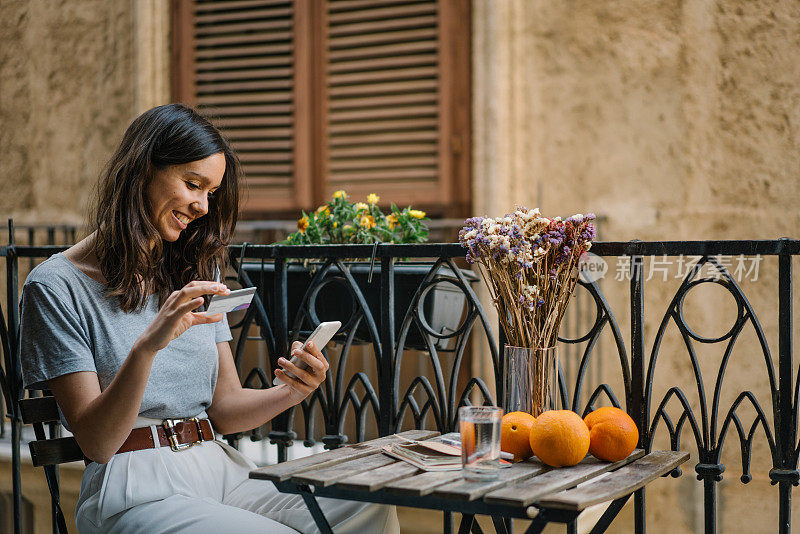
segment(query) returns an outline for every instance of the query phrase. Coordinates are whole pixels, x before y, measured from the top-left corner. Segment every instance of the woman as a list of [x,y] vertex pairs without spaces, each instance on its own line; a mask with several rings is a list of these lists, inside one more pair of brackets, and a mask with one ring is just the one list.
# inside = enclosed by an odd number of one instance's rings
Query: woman
[[[225,316],[196,313],[208,295],[229,293],[218,274],[226,269],[226,248],[237,221],[239,165],[235,154],[217,130],[192,109],[178,104],[156,107],[134,120],[101,177],[90,235],[71,248],[44,261],[31,272],[22,291],[21,350],[25,388],[51,389],[66,422],[90,462],[84,472],[76,514],[78,532],[316,532],[315,523],[300,497],[280,494],[268,483],[247,480],[253,463],[212,436],[211,429],[220,434],[244,431],[258,426],[307,397],[324,380],[329,365],[317,346],[291,350],[311,367],[305,372],[282,357],[278,363],[297,378],[275,370],[283,385],[263,390],[242,389],[228,343],[232,339]],[[399,532],[394,508],[320,499],[324,513],[337,532]],[[186,418],[174,425],[169,420]]]

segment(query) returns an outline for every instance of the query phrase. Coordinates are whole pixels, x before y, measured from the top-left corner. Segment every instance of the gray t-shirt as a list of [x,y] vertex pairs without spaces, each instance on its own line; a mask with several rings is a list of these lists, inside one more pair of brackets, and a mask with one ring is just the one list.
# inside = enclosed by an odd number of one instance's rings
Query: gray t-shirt
[[[28,389],[44,389],[48,380],[73,372],[86,371],[96,372],[102,391],[108,386],[127,357],[135,341],[152,322],[158,311],[158,297],[150,296],[141,312],[124,313],[115,299],[104,296],[104,286],[81,271],[60,253],[46,260],[31,271],[25,282],[21,303],[20,353],[24,385]],[[175,339],[155,356],[138,415],[158,419],[203,416],[212,399],[218,372],[218,354],[216,343],[233,339],[226,318],[222,322],[194,326]]]

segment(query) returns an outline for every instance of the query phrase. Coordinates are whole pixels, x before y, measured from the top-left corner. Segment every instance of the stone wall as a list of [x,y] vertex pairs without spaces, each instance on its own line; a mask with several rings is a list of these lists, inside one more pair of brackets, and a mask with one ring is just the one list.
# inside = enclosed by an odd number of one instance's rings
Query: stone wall
[[[696,0],[654,2],[646,0],[591,1],[473,0],[474,215],[501,215],[519,204],[542,207],[548,216],[593,211],[601,217],[601,240],[771,239],[796,236],[800,135],[800,4],[794,1]],[[777,490],[769,484],[770,455],[763,432],[756,432],[751,483],[742,485],[738,438],[733,431],[728,435],[722,460],[728,466],[718,494],[718,531],[775,532],[777,520]],[[681,478],[658,480],[648,491],[648,532],[703,532],[702,486],[693,476],[697,455],[690,432],[685,427],[681,444],[694,455]],[[723,383],[720,419],[739,392],[751,389],[772,421],[766,365],[751,328],[738,340]],[[671,385],[680,385],[699,416],[699,399],[687,351],[672,326],[659,352],[654,390],[656,404]],[[722,334],[732,325],[732,297],[705,286],[687,296],[687,321],[702,334]],[[765,330],[773,358],[777,362],[776,260],[763,259],[759,281],[741,284]],[[676,259],[672,257],[668,282],[649,281],[645,286],[646,346],[649,355],[659,322],[679,284]],[[608,278],[601,283],[630,349],[628,285]],[[709,404],[724,346],[701,347],[699,357]],[[611,340],[604,337],[601,379],[619,388],[619,366]],[[614,526],[614,532],[631,532],[630,505]],[[755,413],[744,406],[740,414],[747,429]],[[669,447],[662,424],[655,445]],[[670,411],[675,422],[680,413],[674,405]]]

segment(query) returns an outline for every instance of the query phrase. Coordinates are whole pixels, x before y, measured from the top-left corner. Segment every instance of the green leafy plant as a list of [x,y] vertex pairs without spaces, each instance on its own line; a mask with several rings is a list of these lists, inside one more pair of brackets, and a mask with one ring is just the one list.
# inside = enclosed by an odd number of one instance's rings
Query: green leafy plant
[[350,202],[346,191],[340,190],[334,193],[332,199],[310,213],[302,212],[302,216],[297,223],[298,230],[290,235],[283,243],[293,245],[322,244],[370,244],[378,242],[389,243],[422,243],[427,241],[429,232],[424,221],[429,220],[424,212],[407,207],[402,210],[392,203],[389,215],[383,213],[378,206],[379,196],[375,194],[368,195],[365,202]]

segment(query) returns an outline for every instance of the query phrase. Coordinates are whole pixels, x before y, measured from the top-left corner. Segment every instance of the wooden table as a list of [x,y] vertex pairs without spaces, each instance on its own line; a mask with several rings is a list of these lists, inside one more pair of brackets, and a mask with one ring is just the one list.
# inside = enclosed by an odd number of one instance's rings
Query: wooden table
[[[550,468],[533,459],[502,469],[498,480],[477,482],[464,480],[460,471],[426,472],[382,453],[381,447],[401,440],[393,435],[257,469],[250,473],[250,478],[272,481],[280,492],[301,494],[322,533],[333,533],[316,501],[316,496],[438,510],[464,514],[458,532],[469,533],[476,515],[490,515],[498,534],[510,532],[511,518],[532,519],[526,533],[538,533],[550,522],[564,523],[574,531],[578,514],[589,506],[609,501],[613,501],[594,528],[593,533],[604,533],[632,493],[658,477],[669,473],[689,458],[688,452],[656,451],[646,454],[638,449],[626,459],[617,463],[602,462],[590,456],[576,466],[564,468]],[[421,440],[433,438],[439,434],[435,431],[415,430],[399,434],[405,438]]]

